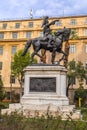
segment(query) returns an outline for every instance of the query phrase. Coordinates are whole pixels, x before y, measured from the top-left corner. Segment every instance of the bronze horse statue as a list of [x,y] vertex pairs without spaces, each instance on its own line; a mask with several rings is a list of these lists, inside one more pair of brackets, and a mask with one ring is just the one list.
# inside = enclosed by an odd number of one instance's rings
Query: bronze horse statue
[[[70,28],[64,28],[60,30],[58,30],[58,31],[54,33],[53,40],[53,42],[51,43],[49,43],[49,39],[48,41],[43,41],[41,37],[35,38],[28,41],[27,42],[25,46],[24,50],[22,54],[22,56],[24,56],[30,47],[32,43],[32,45],[34,50],[35,51],[31,54],[32,62],[35,55],[36,55],[40,57],[41,61],[43,61],[43,60],[42,56],[38,53],[40,49],[44,49],[46,51],[47,50],[51,52],[52,53],[52,57],[51,61],[53,65],[55,62],[54,63],[56,52],[64,54],[63,55],[63,57],[57,62],[59,63],[62,59],[63,61],[64,56],[68,56],[67,55],[62,49],[62,45],[64,41],[68,41],[69,39],[70,34],[71,30]],[[50,46],[48,45],[50,44]]]

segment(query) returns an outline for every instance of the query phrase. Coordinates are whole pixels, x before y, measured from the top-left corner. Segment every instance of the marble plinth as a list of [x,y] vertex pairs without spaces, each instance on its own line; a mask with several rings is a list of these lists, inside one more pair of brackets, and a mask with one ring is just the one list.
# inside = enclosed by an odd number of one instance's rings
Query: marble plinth
[[[62,105],[69,105],[69,101],[67,97],[66,96],[66,75],[67,69],[66,71],[65,67],[61,66],[29,66],[27,67],[26,67],[24,71],[25,71],[25,79],[24,90],[24,94],[22,98],[21,99],[21,104],[39,104],[37,105],[46,104],[51,104],[59,106]],[[31,91],[32,86],[29,85],[31,85],[30,81],[31,83],[31,78],[32,78],[36,79],[34,78],[42,79],[43,82],[41,84],[40,83],[39,81],[35,84],[33,85],[34,86],[32,87],[37,86],[36,90]],[[52,88],[51,84],[54,84],[52,83],[56,84],[54,86],[53,85],[54,89]],[[48,79],[48,82],[44,83],[46,81],[43,79]],[[52,79],[54,78],[53,82],[51,83],[51,79]],[[38,86],[36,84],[40,84],[41,85],[38,85]],[[40,89],[42,86],[42,90]],[[47,85],[47,86],[45,85],[46,83]],[[48,88],[50,89],[45,89]]]
[[73,111],[75,107],[76,106],[71,106],[69,105],[69,101],[66,95],[66,72],[67,72],[66,68],[62,66],[52,65],[34,65],[32,66],[27,66],[24,70],[25,79],[24,82],[24,94],[21,99],[19,104],[10,104],[9,109],[3,110],[2,109],[2,113],[6,113],[5,112],[9,113],[16,110],[17,111],[22,111],[24,115],[28,116],[29,113],[30,117],[34,117],[36,114],[37,112],[39,116],[45,115],[43,116],[45,116],[48,111],[50,111],[48,112],[54,116],[59,115],[60,115],[64,118],[66,118],[68,113],[69,116],[71,112],[73,113],[73,117],[71,118],[80,118],[80,112],[76,111],[78,112]]

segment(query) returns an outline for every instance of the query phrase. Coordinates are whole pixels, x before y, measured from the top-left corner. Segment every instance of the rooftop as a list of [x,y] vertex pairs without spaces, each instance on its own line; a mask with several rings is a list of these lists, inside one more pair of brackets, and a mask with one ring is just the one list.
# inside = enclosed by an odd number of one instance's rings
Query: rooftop
[[[0,21],[19,21],[23,20],[21,21],[26,20],[39,20],[43,18],[44,16],[40,17],[36,17],[30,18],[31,17],[26,17],[12,18],[6,18],[0,19]],[[77,15],[59,15],[53,16],[49,16],[49,18],[72,18],[83,17],[87,17],[87,14],[79,14],[81,15],[75,14]]]

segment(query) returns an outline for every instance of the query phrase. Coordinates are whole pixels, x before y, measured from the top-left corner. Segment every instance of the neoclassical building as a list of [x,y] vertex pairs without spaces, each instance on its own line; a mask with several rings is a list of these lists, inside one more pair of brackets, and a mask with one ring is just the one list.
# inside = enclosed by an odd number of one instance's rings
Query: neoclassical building
[[[41,18],[36,19],[32,18],[34,19],[28,19],[10,20],[1,20],[0,23],[0,79],[1,77],[4,84],[4,87],[7,92],[10,92],[10,88],[12,87],[12,90],[19,91],[19,84],[17,80],[14,77],[11,72],[11,65],[12,59],[15,53],[16,52],[21,49],[23,49],[25,45],[27,40],[37,37],[42,36],[42,29],[41,27],[43,19]],[[79,61],[83,62],[84,66],[86,66],[87,68],[87,15],[83,16],[78,16],[60,17],[55,17],[49,18],[50,23],[53,20],[59,19],[59,22],[56,22],[56,24],[52,26],[51,25],[52,30],[58,30],[63,28],[64,27],[70,28],[76,31],[79,38],[78,40],[71,40],[69,41],[70,45],[69,60],[70,61],[74,59],[75,61]],[[51,58],[51,54],[48,52],[46,53],[47,57],[47,62],[49,63]],[[75,90],[78,86],[78,82],[76,81],[75,85],[73,86]],[[84,88],[87,89],[87,81],[85,81],[84,84]],[[32,53],[32,48],[31,46],[30,53]],[[39,63],[39,58],[36,57],[38,61]],[[59,56],[59,54],[56,55]]]

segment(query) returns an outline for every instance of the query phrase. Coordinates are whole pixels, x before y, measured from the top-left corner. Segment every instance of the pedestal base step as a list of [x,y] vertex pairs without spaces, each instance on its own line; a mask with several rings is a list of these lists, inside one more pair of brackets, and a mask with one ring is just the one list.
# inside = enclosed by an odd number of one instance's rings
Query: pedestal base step
[[29,117],[40,117],[42,116],[47,117],[48,115],[51,116],[56,117],[61,116],[63,120],[64,119],[70,118],[75,119],[79,119],[81,118],[81,114],[79,110],[75,110],[75,106],[73,105],[63,106],[59,106],[51,104],[37,105],[32,104],[28,104],[24,105],[19,103],[20,104],[10,104],[8,109],[2,109],[1,112],[3,114],[8,113],[6,114],[11,114],[11,112],[15,112],[15,111],[19,113],[23,113],[24,116]]
[[52,94],[47,95],[49,94],[45,95],[47,94],[43,95],[38,94],[40,95],[36,94],[38,95],[34,94],[30,94],[27,96],[23,96],[21,99],[21,104],[25,105],[23,104],[27,105],[25,104],[37,105],[41,105],[39,106],[47,104],[53,104],[55,106],[68,106],[69,105],[69,101],[67,97],[65,96],[60,96],[60,97],[55,94],[52,95]]

